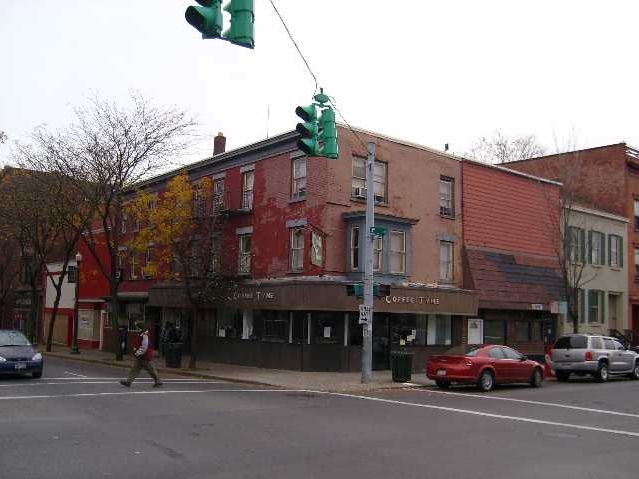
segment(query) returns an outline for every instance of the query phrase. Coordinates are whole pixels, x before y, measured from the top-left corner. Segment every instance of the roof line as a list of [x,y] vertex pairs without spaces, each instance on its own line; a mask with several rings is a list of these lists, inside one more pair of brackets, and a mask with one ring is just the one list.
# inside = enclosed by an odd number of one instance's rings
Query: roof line
[[489,164],[470,159],[462,158],[463,162],[468,162],[480,166],[496,169],[502,171],[506,173],[512,174],[534,180],[540,182],[554,185],[559,186],[563,186],[563,183],[545,178],[514,170],[498,165]]
[[547,155],[539,156],[532,158],[507,162],[505,163],[521,163],[529,161],[534,161],[545,158],[557,157],[563,155],[574,153],[578,153],[593,150],[613,147],[622,145],[627,147],[628,145],[624,142],[615,143],[606,145],[580,149],[568,151],[555,153]]

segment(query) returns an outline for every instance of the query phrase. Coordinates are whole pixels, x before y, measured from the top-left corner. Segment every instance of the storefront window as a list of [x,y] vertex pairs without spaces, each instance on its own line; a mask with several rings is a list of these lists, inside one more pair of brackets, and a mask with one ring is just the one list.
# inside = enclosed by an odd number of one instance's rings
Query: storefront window
[[288,311],[255,311],[254,322],[254,329],[253,333],[255,337],[265,341],[270,341],[283,342],[288,341]]
[[303,312],[293,312],[291,319],[291,328],[290,335],[291,343],[296,344],[300,344],[304,343],[304,338],[308,335],[305,333],[307,325],[307,313]]
[[506,321],[486,320],[484,322],[484,344],[497,344],[506,345]]
[[127,317],[128,329],[132,331],[136,330],[135,323],[139,320],[144,320],[144,303],[126,303],[125,309]]
[[427,343],[429,345],[450,345],[452,342],[452,321],[450,315],[428,315]]
[[343,342],[344,314],[340,312],[332,313],[317,312],[319,313],[312,313],[313,333],[313,342],[316,344],[331,344]]
[[243,320],[243,316],[241,310],[235,309],[221,309],[218,319],[218,337],[229,338],[242,338]]
[[355,346],[361,346],[363,342],[363,336],[362,327],[363,325],[359,324],[359,313],[349,313],[349,344]]
[[541,341],[543,336],[543,325],[541,321],[516,321],[516,341]]
[[400,314],[396,315],[391,315],[391,340],[392,344],[419,345],[425,345],[427,336],[428,324],[428,316],[423,314],[419,315],[411,314]]

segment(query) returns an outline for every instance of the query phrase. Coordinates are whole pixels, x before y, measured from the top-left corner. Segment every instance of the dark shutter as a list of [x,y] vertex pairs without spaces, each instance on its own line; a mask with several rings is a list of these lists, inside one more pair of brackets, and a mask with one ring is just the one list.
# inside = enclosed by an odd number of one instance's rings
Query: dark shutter
[[607,265],[610,266],[612,265],[611,260],[611,250],[612,252],[611,244],[613,240],[616,241],[616,237],[615,239],[614,235],[608,235],[608,252],[609,252],[607,260]]
[[586,297],[584,289],[580,289],[579,292],[579,322],[581,323],[585,323],[585,315],[586,311],[585,306],[585,301]]
[[617,236],[618,240],[618,251],[619,263],[619,267],[623,268],[623,253],[624,249],[623,242],[623,237],[619,236]]
[[599,264],[604,265],[606,264],[606,237],[605,233],[597,233],[600,235],[601,243],[601,255]]
[[586,256],[586,260],[584,263],[592,264],[592,239],[593,233],[592,231],[588,231],[588,240],[586,246],[586,253],[585,251]]

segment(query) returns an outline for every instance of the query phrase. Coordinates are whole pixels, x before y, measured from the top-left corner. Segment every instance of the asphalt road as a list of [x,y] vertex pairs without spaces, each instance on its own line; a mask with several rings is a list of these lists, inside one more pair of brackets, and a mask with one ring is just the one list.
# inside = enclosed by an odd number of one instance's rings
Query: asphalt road
[[598,384],[587,381],[549,382],[540,389],[524,387],[503,387],[485,395],[468,388],[445,391],[428,388],[378,391],[374,395],[321,393],[301,390],[282,390],[199,379],[166,378],[162,389],[153,389],[151,380],[143,375],[129,390],[118,384],[125,370],[48,358],[43,379],[0,378],[0,477],[4,479],[53,478],[379,478],[509,478],[636,478],[636,452],[639,448],[639,381],[621,379]]

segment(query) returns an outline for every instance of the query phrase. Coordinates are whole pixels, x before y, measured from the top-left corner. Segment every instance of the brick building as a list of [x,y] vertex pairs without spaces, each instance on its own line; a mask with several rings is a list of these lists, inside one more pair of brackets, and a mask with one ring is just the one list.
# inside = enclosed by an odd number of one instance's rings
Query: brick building
[[[388,368],[391,350],[401,348],[415,352],[414,369],[423,370],[427,356],[465,342],[468,318],[477,316],[477,292],[463,288],[461,200],[461,161],[452,155],[362,130],[352,131],[339,127],[339,160],[303,156],[296,146],[297,133],[290,132],[230,151],[223,151],[223,137],[217,136],[215,155],[185,168],[191,182],[208,177],[227,214],[221,262],[240,279],[240,287],[221,304],[211,304],[204,313],[198,336],[199,357],[223,362],[302,370],[361,370],[361,333],[357,312],[361,299],[347,295],[347,285],[362,281],[365,232],[365,179],[366,141],[376,142],[375,185],[375,226],[385,228],[388,234],[374,242],[375,282],[390,286],[390,294],[375,298],[373,328],[373,368]],[[144,267],[145,255],[123,251],[122,282],[120,289],[121,312],[131,325],[141,315],[153,325],[152,332],[156,336],[167,320],[179,325],[185,339],[189,339],[191,318],[188,306],[176,284],[145,277],[138,272]],[[139,187],[160,194],[177,171],[150,179]],[[106,307],[92,301],[82,301],[83,295],[96,293],[80,291],[81,303],[97,311]],[[86,277],[100,277],[83,266]],[[114,336],[106,332],[104,347],[113,347],[107,338]]]
[[639,262],[639,151],[623,143],[546,156],[507,164],[508,168],[560,181],[576,193],[576,198],[583,206],[601,209],[632,220],[627,225],[627,242],[625,249],[628,260],[628,309],[630,317],[630,329],[627,333],[635,344],[639,339],[639,278],[637,266]]
[[559,183],[495,166],[465,160],[462,165],[463,186],[463,235],[466,269],[464,276],[466,286],[479,292],[479,316],[468,325],[468,344],[508,344],[538,359],[543,359],[545,343],[553,342],[557,324],[557,304],[563,297],[558,255],[559,236],[554,226],[553,215],[557,215],[559,207]]

